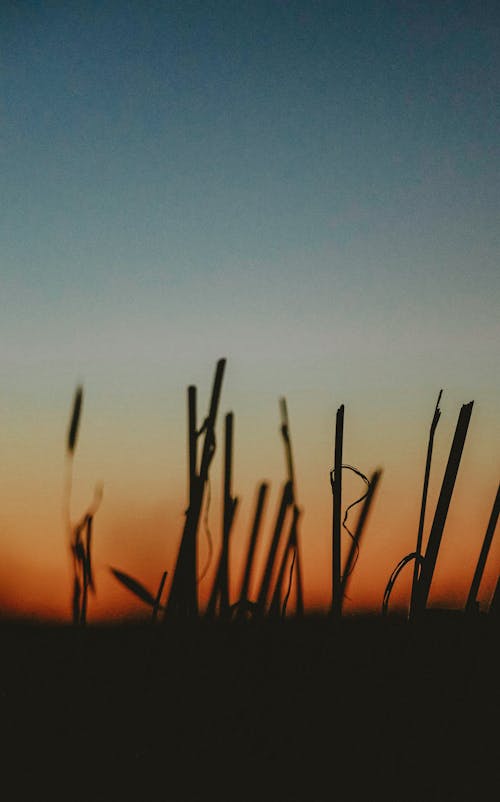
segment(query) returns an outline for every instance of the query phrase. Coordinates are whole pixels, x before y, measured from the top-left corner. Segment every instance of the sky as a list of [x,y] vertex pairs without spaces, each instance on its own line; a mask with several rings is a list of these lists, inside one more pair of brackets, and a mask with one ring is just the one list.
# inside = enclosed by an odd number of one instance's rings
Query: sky
[[[112,579],[111,564],[156,587],[163,570],[173,571],[186,503],[186,387],[197,384],[204,417],[216,359],[227,357],[218,433],[225,411],[235,412],[234,493],[241,498],[233,534],[232,575],[239,579],[257,485],[265,478],[271,486],[262,545],[268,540],[285,473],[278,400],[287,398],[297,475],[306,605],[327,608],[330,594],[333,434],[336,408],[345,403],[344,459],[369,475],[377,466],[383,470],[345,610],[379,610],[386,581],[398,559],[414,549],[429,427],[438,391],[444,389],[431,478],[428,531],[461,404],[474,400],[473,414],[429,602],[463,607],[498,484],[499,199],[500,15],[495,2],[7,2],[0,8],[0,367],[0,614],[68,619],[70,568],[63,510],[66,435],[75,386],[84,385],[82,421],[73,469],[72,517],[76,521],[90,502],[96,481],[104,483],[103,501],[95,520],[96,595],[88,614],[94,621],[142,612],[140,604]],[[220,540],[220,448],[212,467],[209,521],[216,549]],[[498,536],[494,540],[479,598],[487,607],[500,567]],[[394,607],[407,605],[410,569],[394,593]],[[346,478],[346,503],[364,491],[358,479]],[[200,531],[200,564],[207,555],[206,533]],[[202,600],[210,590],[210,571],[199,587]]]

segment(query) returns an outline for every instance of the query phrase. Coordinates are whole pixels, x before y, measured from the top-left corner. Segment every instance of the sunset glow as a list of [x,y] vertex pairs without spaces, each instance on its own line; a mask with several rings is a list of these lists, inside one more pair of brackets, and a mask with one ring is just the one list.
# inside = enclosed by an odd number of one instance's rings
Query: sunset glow
[[[430,605],[463,609],[497,489],[499,475],[498,282],[498,14],[463,4],[417,4],[275,3],[216,4],[209,12],[191,3],[90,3],[74,14],[73,4],[1,4],[0,31],[2,58],[2,248],[0,286],[0,616],[71,621],[71,563],[65,514],[66,440],[75,386],[84,385],[82,416],[74,458],[71,515],[73,523],[85,512],[100,481],[104,495],[93,525],[96,595],[89,598],[88,623],[151,615],[149,609],[117,583],[109,566],[128,572],[155,593],[164,570],[170,587],[188,499],[186,387],[198,387],[198,425],[206,414],[216,359],[227,358],[210,480],[209,524],[214,558],[198,589],[202,607],[209,595],[221,539],[223,417],[234,412],[233,494],[240,498],[231,538],[231,601],[236,601],[259,482],[270,482],[252,589],[259,581],[286,472],[278,400],[287,398],[300,513],[299,527],[306,610],[327,610],[331,604],[333,443],[336,409],[345,404],[344,461],[368,475],[383,470],[343,610],[380,612],[385,585],[397,561],[415,548],[429,428],[438,391],[444,389],[433,457],[424,544],[430,528],[460,407],[475,402],[431,589]],[[488,607],[500,569],[500,542],[494,537],[478,599],[483,610]],[[408,565],[394,590],[390,610],[407,610],[412,570]],[[361,479],[345,473],[344,508],[365,491]],[[204,520],[198,531],[199,574],[209,555]]]
[[[73,520],[81,517],[92,498],[96,481],[104,480],[104,497],[94,523],[94,553],[97,595],[90,598],[89,621],[111,620],[126,615],[148,617],[148,609],[123,589],[109,572],[109,565],[127,571],[155,592],[163,569],[172,575],[184,518],[187,468],[185,433],[174,421],[182,421],[182,387],[173,411],[153,420],[140,419],[134,429],[124,421],[122,430],[106,435],[103,425],[91,418],[92,402],[85,397],[81,429],[74,462],[74,487],[71,507]],[[70,585],[69,546],[63,520],[63,482],[65,467],[65,438],[70,406],[67,415],[47,426],[61,448],[49,448],[47,429],[37,427],[22,448],[11,434],[11,474],[4,483],[3,528],[2,609],[4,614],[65,620],[69,617]],[[345,461],[370,474],[379,465],[383,471],[344,609],[348,612],[380,610],[383,591],[391,570],[403,555],[414,549],[419,512],[428,426],[434,398],[425,410],[415,411],[416,422],[402,414],[395,420],[356,418],[346,405]],[[331,602],[331,528],[332,500],[329,475],[333,462],[333,404],[308,418],[289,396],[290,426],[296,466],[298,503],[302,511],[299,525],[306,608],[327,610]],[[431,595],[432,604],[463,608],[496,491],[495,475],[485,468],[495,457],[487,420],[477,401],[448,518]],[[236,410],[233,492],[240,500],[231,540],[231,601],[237,600],[259,481],[271,482],[255,564],[254,591],[261,574],[286,473],[277,402],[258,430],[249,398],[239,417],[236,392],[231,407]],[[218,450],[210,471],[211,499],[208,514],[209,530],[214,544],[210,569],[199,585],[199,598],[203,607],[210,591],[221,538],[221,470],[222,428],[219,420]],[[447,394],[443,400],[443,420],[438,427],[425,532],[429,532],[459,407]],[[479,598],[487,606],[495,585],[499,551],[494,541]],[[407,608],[412,569],[407,568],[394,592],[392,608]],[[345,507],[364,492],[363,482],[347,473],[344,479]],[[205,521],[199,527],[199,574],[209,557]],[[352,528],[358,513],[354,507],[347,522]],[[344,533],[343,546],[346,555],[350,538]],[[222,409],[229,407],[223,390]]]

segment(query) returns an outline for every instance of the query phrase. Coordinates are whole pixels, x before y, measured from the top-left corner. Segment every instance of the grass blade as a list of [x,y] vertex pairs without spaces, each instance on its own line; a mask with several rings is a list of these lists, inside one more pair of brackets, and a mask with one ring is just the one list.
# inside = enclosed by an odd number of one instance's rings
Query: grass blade
[[342,579],[341,556],[341,518],[342,496],[342,471],[344,416],[344,404],[337,409],[336,418],[334,460],[334,465],[332,485],[333,495],[332,538],[332,596],[331,613],[336,617],[340,617],[342,605]]
[[292,504],[293,498],[293,491],[291,482],[287,481],[283,488],[281,500],[278,511],[273,534],[266,561],[263,575],[257,600],[257,610],[259,615],[265,615],[268,596],[278,548],[281,537],[287,511]]
[[358,553],[362,537],[378,483],[382,474],[382,470],[376,469],[369,479],[369,488],[362,506],[354,535],[346,561],[342,577],[341,592],[340,614],[341,614],[343,600],[346,595],[346,591],[351,578],[356,558],[356,554]]
[[441,388],[438,396],[430,429],[423,486],[419,524],[417,536],[416,555],[413,570],[410,609],[410,618],[413,618],[417,597],[417,588],[419,575],[421,564],[423,531],[425,519],[426,506],[432,456],[435,433],[440,418],[441,412],[439,406],[443,391]]
[[425,611],[444,528],[461,460],[473,406],[473,401],[461,407],[453,440],[430,533],[419,576],[416,592],[416,601],[413,614],[419,615]]
[[245,562],[245,566],[239,596],[240,610],[243,610],[244,604],[248,601],[248,597],[250,582],[252,575],[253,562],[256,548],[265,501],[268,489],[268,483],[262,482],[259,487],[256,505],[251,533]]
[[156,603],[155,597],[138,581],[126,573],[114,568],[110,567],[110,569],[116,579],[138,598],[148,605],[154,608]]
[[492,542],[498,519],[500,510],[500,487],[499,485],[485,535],[467,600],[466,607],[466,612],[471,613],[475,611],[477,604],[476,600],[483,575],[490,548]]
[[154,604],[152,616],[152,623],[156,622],[158,614],[160,607],[161,598],[168,573],[167,571],[164,571],[162,576],[156,597],[154,601]]

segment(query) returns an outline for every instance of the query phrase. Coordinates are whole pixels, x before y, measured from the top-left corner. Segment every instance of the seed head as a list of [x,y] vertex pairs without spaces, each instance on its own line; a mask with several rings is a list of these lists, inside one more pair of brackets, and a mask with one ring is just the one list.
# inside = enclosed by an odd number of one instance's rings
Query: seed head
[[74,453],[78,431],[80,417],[83,397],[83,389],[81,385],[76,388],[73,405],[73,410],[68,435],[67,447],[70,454]]

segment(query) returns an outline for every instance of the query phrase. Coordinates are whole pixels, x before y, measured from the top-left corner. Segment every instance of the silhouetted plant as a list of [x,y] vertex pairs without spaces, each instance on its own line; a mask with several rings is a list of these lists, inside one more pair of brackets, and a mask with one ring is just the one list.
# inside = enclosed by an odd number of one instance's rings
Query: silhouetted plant
[[223,484],[222,542],[220,555],[211,592],[206,611],[206,616],[210,618],[215,616],[217,610],[219,606],[219,615],[224,618],[229,618],[230,614],[229,583],[229,548],[231,531],[238,502],[238,499],[233,497],[231,492],[232,474],[233,428],[233,413],[227,413],[225,420],[225,454]]
[[[296,615],[301,616],[303,612],[303,601],[302,574],[299,543],[298,523],[301,512],[297,504],[295,475],[287,406],[285,398],[280,398],[281,425],[280,430],[283,438],[285,453],[285,460],[287,468],[287,477],[291,491],[292,520],[290,526],[288,539],[284,550],[269,610],[270,615],[278,615],[285,616],[292,585],[294,572],[296,576]],[[283,586],[287,565],[289,565],[288,586],[283,598]]]
[[[189,441],[190,491],[189,504],[166,609],[164,618],[168,615],[184,617],[198,616],[197,575],[197,534],[209,469],[215,452],[215,426],[226,360],[221,358],[217,363],[208,415],[200,429],[196,432],[196,394],[192,390],[188,391],[189,429],[188,435]],[[204,433],[204,441],[199,469],[197,469],[197,439]]]
[[73,570],[72,611],[73,624],[86,625],[89,591],[96,592],[92,566],[92,540],[93,520],[102,499],[102,485],[96,485],[93,502],[87,511],[76,525],[72,525],[70,508],[73,470],[73,459],[76,447],[83,401],[83,387],[78,385],[75,392],[67,439],[67,462],[66,505],[66,523],[69,531]]
[[248,613],[253,614],[256,606],[249,598],[249,590],[252,574],[254,558],[260,530],[260,526],[266,497],[269,488],[267,483],[263,482],[259,487],[253,521],[244,568],[238,601],[231,609],[236,613],[238,619],[244,618]]
[[[392,590],[397,579],[406,564],[415,559],[414,582],[412,589],[410,617],[414,618],[425,610],[445,523],[459,467],[472,411],[473,402],[462,406],[460,411],[438,500],[425,554],[421,555],[422,536],[434,436],[440,414],[439,404],[442,393],[441,389],[438,397],[430,430],[423,490],[421,510],[417,540],[417,550],[405,556],[392,572],[384,592],[381,614],[386,615]],[[415,577],[418,573],[418,578],[415,584]]]
[[334,454],[334,467],[330,477],[332,488],[333,501],[332,524],[332,600],[331,611],[333,616],[340,617],[342,605],[342,592],[341,588],[342,580],[341,547],[341,520],[342,498],[342,470],[343,448],[344,404],[338,408],[336,415]]
[[461,459],[473,407],[473,401],[461,407],[453,440],[430,533],[417,584],[414,611],[416,616],[425,611],[442,536],[450,503]]
[[152,608],[152,622],[154,623],[157,619],[158,612],[165,609],[160,603],[168,572],[164,571],[161,578],[159,587],[155,596],[140,582],[128,574],[110,566],[110,570],[116,579],[129,591],[144,603]]
[[496,583],[495,590],[491,599],[488,612],[490,615],[496,619],[500,619],[500,576],[499,576]]
[[[340,618],[346,590],[357,561],[359,554],[360,544],[366,521],[377,485],[381,475],[381,469],[376,470],[370,479],[356,467],[343,462],[344,404],[338,408],[336,415],[334,450],[334,466],[330,473],[330,481],[332,492],[333,507],[332,518],[332,596],[331,613],[334,618]],[[342,515],[342,474],[344,470],[349,470],[359,477],[366,483],[367,491],[346,507],[343,519]],[[354,534],[347,525],[350,510],[363,501],[365,502],[361,510]],[[351,544],[343,571],[342,569],[342,542],[341,537],[342,527],[351,539]]]
[[477,600],[477,596],[483,575],[490,548],[498,520],[500,508],[500,486],[498,486],[496,495],[485,535],[472,581],[465,608],[468,613],[475,612],[478,606]]
[[[350,582],[359,551],[362,537],[378,483],[382,474],[382,470],[376,469],[368,480],[366,479],[368,486],[367,492],[359,499],[348,507],[344,519],[344,525],[346,520],[348,510],[358,503],[364,502],[360,512],[355,531],[351,536],[352,538],[350,549],[346,561],[342,577],[341,592],[341,606],[344,599],[347,595],[347,589]],[[354,471],[359,474],[360,472],[356,470]]]
[[287,481],[284,485],[275,523],[274,529],[265,564],[259,591],[257,597],[256,606],[256,611],[259,616],[264,616],[267,611],[267,602],[271,584],[277,554],[287,513],[292,504],[293,497],[291,481]]
[[[250,615],[260,618],[266,615],[285,616],[294,578],[296,578],[296,615],[303,613],[302,579],[298,531],[298,524],[301,512],[297,504],[295,478],[286,401],[280,400],[281,430],[285,451],[287,479],[283,487],[269,547],[255,601],[249,599],[249,588],[267,488],[266,482],[260,485],[238,600],[235,604],[230,604],[229,547],[231,530],[238,501],[231,493],[233,450],[233,412],[225,417],[225,452],[223,488],[222,543],[206,614],[207,618],[230,618],[235,612],[237,620]],[[208,414],[201,428],[197,429],[196,387],[188,387],[188,436],[189,502],[168,601],[161,604],[168,571],[163,572],[156,595],[130,575],[115,568],[110,569],[116,580],[152,610],[152,622],[156,621],[161,610],[165,619],[170,616],[198,616],[197,582],[197,534],[203,507],[208,518],[209,493],[204,507],[205,489],[209,485],[209,470],[215,451],[215,427],[226,360],[221,359],[217,362]],[[339,616],[359,553],[360,544],[374,496],[382,472],[378,468],[369,479],[357,468],[343,463],[344,405],[336,415],[334,467],[330,472],[333,500],[332,544],[332,613]],[[391,592],[400,573],[409,562],[414,561],[410,617],[425,608],[449,506],[460,463],[472,410],[473,402],[462,406],[457,424],[425,553],[421,553],[434,437],[440,414],[440,390],[430,429],[424,478],[416,550],[402,558],[392,573],[384,593],[382,612],[387,612]],[[102,486],[96,486],[93,502],[75,526],[71,523],[70,506],[73,465],[83,405],[83,387],[79,385],[75,392],[67,437],[67,463],[66,514],[73,568],[72,613],[74,624],[86,624],[89,593],[96,593],[92,560],[92,541],[94,517],[102,498]],[[465,608],[469,611],[477,610],[477,595],[500,510],[500,491],[499,487]],[[342,472],[351,470],[367,484],[366,492],[347,506],[342,519]],[[363,502],[354,533],[347,524],[350,509]],[[342,570],[341,540],[342,528],[352,541]],[[490,607],[491,613],[497,609],[498,585]],[[198,439],[204,435],[203,447],[198,460]],[[281,546],[284,531],[289,531],[285,545]]]

